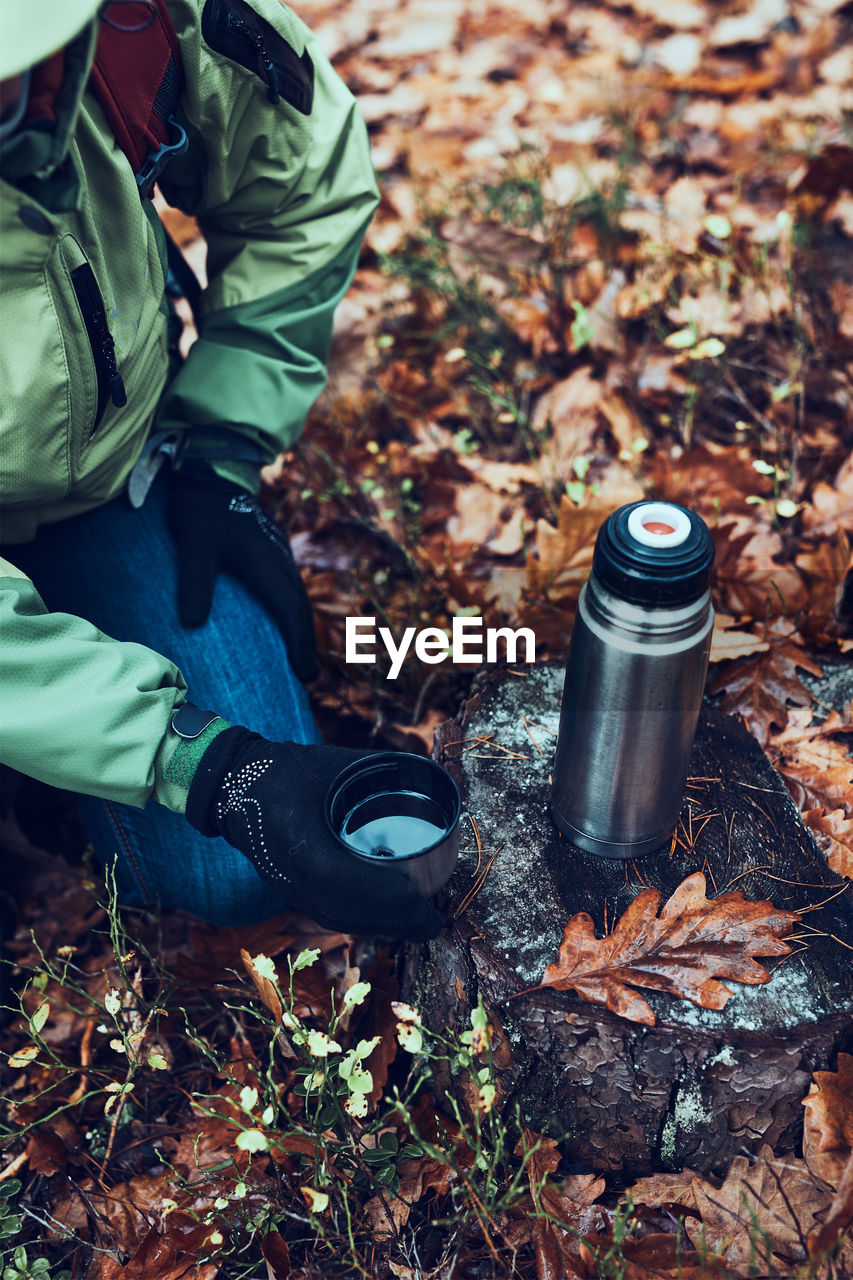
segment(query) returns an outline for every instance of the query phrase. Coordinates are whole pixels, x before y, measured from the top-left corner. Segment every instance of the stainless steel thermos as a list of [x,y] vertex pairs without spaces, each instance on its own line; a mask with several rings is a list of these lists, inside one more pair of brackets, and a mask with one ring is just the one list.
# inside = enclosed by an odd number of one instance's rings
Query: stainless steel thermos
[[591,575],[582,589],[567,662],[558,741],[552,774],[552,815],[559,830],[580,848],[611,858],[631,858],[660,849],[670,841],[680,812],[708,665],[713,619],[709,587],[714,548],[707,526],[697,514],[671,503],[643,501],[624,506],[609,516],[597,535]]

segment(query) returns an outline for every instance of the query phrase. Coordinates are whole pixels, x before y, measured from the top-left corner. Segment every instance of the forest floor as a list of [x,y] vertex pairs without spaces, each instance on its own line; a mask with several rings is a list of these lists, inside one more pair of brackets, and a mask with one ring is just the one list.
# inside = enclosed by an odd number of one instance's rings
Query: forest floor
[[[567,6],[555,0],[308,0],[298,8],[355,94],[367,121],[382,194],[353,286],[338,312],[329,383],[296,450],[267,471],[267,497],[287,525],[314,605],[324,666],[312,700],[326,739],[428,752],[437,724],[456,713],[475,669],[408,656],[395,680],[385,664],[346,664],[345,618],[374,617],[398,634],[409,626],[448,628],[459,614],[535,630],[538,659],[563,658],[599,524],[618,506],[649,495],[681,502],[703,515],[716,543],[714,681],[724,709],[742,717],[786,782],[845,893],[853,876],[853,713],[818,706],[800,675],[853,649],[853,6],[832,0],[652,0]],[[800,1149],[713,1171],[660,1174],[637,1184],[562,1165],[559,1147],[496,1105],[488,1011],[476,1010],[467,1035],[447,1040],[400,1001],[394,954],[287,915],[248,929],[215,929],[181,914],[119,911],[63,798],[24,797],[5,827],[5,848],[38,871],[20,893],[22,920],[13,946],[22,1005],[3,1030],[6,1117],[0,1188],[0,1277],[89,1280],[286,1280],[340,1275],[415,1280],[766,1277],[838,1280],[853,1275],[853,1056],[842,1054],[812,1081]],[[460,1094],[439,1108],[428,1088],[435,1059],[451,1059]],[[163,217],[200,271],[204,255],[195,226],[173,211]]]

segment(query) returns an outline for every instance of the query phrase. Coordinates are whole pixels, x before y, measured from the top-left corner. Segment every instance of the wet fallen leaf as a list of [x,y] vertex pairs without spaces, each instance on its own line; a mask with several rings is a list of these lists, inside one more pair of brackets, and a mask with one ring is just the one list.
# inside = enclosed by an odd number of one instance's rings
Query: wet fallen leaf
[[803,1153],[806,1163],[813,1174],[834,1189],[840,1186],[853,1146],[853,1055],[839,1052],[836,1071],[814,1071],[808,1095],[802,1100],[805,1112],[804,1123]]
[[837,473],[833,484],[821,482],[814,487],[809,503],[802,513],[803,533],[820,536],[832,536],[839,527],[853,531],[853,453]]
[[457,489],[455,509],[447,521],[447,533],[456,555],[464,555],[469,548],[485,546],[497,554],[514,555],[523,546],[525,521],[523,506],[483,485],[472,482]]
[[688,1168],[678,1172],[655,1174],[639,1179],[626,1188],[625,1195],[630,1195],[633,1204],[644,1204],[650,1207],[678,1204],[690,1208],[695,1207],[694,1181],[702,1176]]
[[592,1174],[576,1174],[557,1182],[552,1176],[561,1160],[556,1141],[526,1128],[516,1147],[516,1155],[525,1155],[531,1202],[538,1216],[511,1223],[508,1235],[512,1242],[530,1241],[536,1260],[538,1280],[583,1280],[587,1273],[579,1237],[596,1239],[609,1222],[610,1214],[595,1202],[605,1189],[604,1179]]
[[[621,1280],[718,1280],[731,1280],[724,1261],[706,1249],[696,1250],[687,1249],[677,1235],[667,1232],[660,1232],[627,1241],[621,1246],[625,1256],[625,1266]],[[592,1251],[582,1246],[582,1251],[589,1266],[588,1277],[595,1277],[595,1258]],[[597,1252],[607,1251],[609,1247],[615,1247],[615,1242],[606,1237],[597,1245]]]
[[[780,624],[775,634],[779,640],[794,633],[796,627],[788,620],[809,604],[809,596],[802,578],[794,567],[780,562],[784,550],[780,534],[767,523],[766,511],[762,504],[752,508],[753,516],[734,516],[717,523],[711,518],[716,554],[713,576],[715,598],[727,613],[761,622],[779,618]],[[724,499],[733,509],[741,497],[729,490]],[[753,487],[757,497],[764,486],[757,473],[753,471]],[[751,497],[748,493],[742,500],[748,504]]]
[[641,890],[609,934],[597,940],[590,915],[578,912],[566,925],[558,960],[547,966],[539,989],[573,990],[583,999],[603,1005],[627,1019],[652,1026],[657,1022],[650,1006],[633,988],[640,986],[678,996],[706,1008],[723,1008],[731,995],[721,978],[754,985],[770,981],[770,975],[752,956],[783,956],[791,951],[783,939],[800,917],[765,900],[752,903],[735,891],[710,900],[706,898],[704,874],[696,872],[681,883],[658,914],[662,897],[656,889]]
[[822,1225],[808,1235],[808,1250],[811,1257],[822,1258],[837,1245],[839,1238],[846,1236],[845,1260],[849,1262],[852,1250],[848,1233],[853,1219],[853,1153],[848,1159],[834,1197],[823,1218]]
[[569,479],[571,460],[588,452],[598,426],[598,410],[602,397],[601,383],[592,376],[588,368],[584,366],[578,369],[567,378],[555,384],[538,400],[532,419],[533,430],[542,431],[549,427],[551,434],[545,453],[546,465],[556,481]]
[[598,405],[599,412],[603,415],[620,450],[634,453],[638,452],[638,444],[646,445],[650,439],[650,434],[638,411],[628,403],[623,396],[615,394],[600,401]]
[[803,811],[803,819],[815,836],[819,845],[825,850],[829,867],[835,873],[848,879],[853,879],[853,818],[841,808],[833,810],[811,809]]
[[599,527],[611,512],[627,502],[639,500],[643,495],[642,489],[627,470],[614,464],[607,470],[605,483],[601,484],[597,493],[586,491],[579,505],[566,494],[561,497],[556,528],[543,518],[536,523],[535,552],[527,556],[526,569],[530,591],[547,593],[549,598],[575,600],[591,568],[595,540]]
[[792,1269],[807,1258],[806,1239],[815,1222],[815,1213],[826,1207],[827,1195],[815,1183],[804,1161],[791,1157],[776,1161],[770,1147],[765,1145],[754,1160],[739,1156],[732,1162],[722,1186],[718,1188],[703,1180],[694,1183],[695,1205],[702,1219],[686,1218],[685,1226],[695,1249],[710,1248],[724,1258],[727,1267],[734,1276],[746,1277],[760,1273],[792,1274]]
[[822,668],[792,639],[792,628],[785,624],[775,623],[764,631],[770,647],[767,652],[742,659],[723,669],[710,686],[710,693],[723,692],[722,708],[726,713],[742,715],[752,733],[763,746],[770,740],[774,725],[781,731],[789,721],[788,701],[808,711],[812,697],[797,673],[799,668],[815,675],[822,675]]
[[389,1239],[408,1222],[412,1207],[431,1191],[441,1194],[447,1191],[451,1178],[451,1172],[449,1166],[434,1158],[424,1156],[417,1159],[400,1161],[397,1168],[401,1186],[395,1196],[373,1196],[365,1203],[363,1212],[372,1233],[377,1240]]
[[262,954],[253,957],[243,948],[240,952],[241,959],[258,992],[259,997],[264,1005],[272,1014],[277,1023],[281,1021],[283,1008],[276,986],[275,967],[269,957]]
[[848,591],[847,580],[853,583],[853,538],[839,528],[819,540],[816,545],[800,552],[796,558],[797,569],[801,572],[809,590],[808,608],[801,621],[801,632],[810,637],[838,638],[851,632],[849,611],[853,593],[846,599]]
[[844,715],[833,711],[823,720],[816,720],[809,705],[790,709],[787,727],[770,737],[767,747],[776,768],[781,774],[801,810],[816,808],[829,811],[842,807],[849,816],[853,816],[853,760],[848,753],[846,737],[853,731],[853,708],[848,707]]
[[740,622],[730,615],[715,612],[710,657],[710,662],[728,661],[762,652],[767,652],[771,646],[767,640],[750,631],[739,630]]
[[267,1266],[267,1280],[287,1280],[291,1273],[291,1263],[287,1243],[276,1230],[264,1235],[261,1241],[261,1251]]
[[214,1262],[201,1262],[198,1254],[216,1252],[224,1242],[224,1236],[215,1226],[200,1222],[189,1213],[175,1210],[144,1230],[144,1234],[125,1266],[108,1257],[103,1257],[101,1280],[215,1280],[220,1267]]
[[30,1139],[26,1149],[29,1167],[34,1173],[39,1173],[49,1177],[65,1168],[67,1160],[67,1152],[64,1142],[57,1134],[46,1131],[41,1131],[34,1134]]

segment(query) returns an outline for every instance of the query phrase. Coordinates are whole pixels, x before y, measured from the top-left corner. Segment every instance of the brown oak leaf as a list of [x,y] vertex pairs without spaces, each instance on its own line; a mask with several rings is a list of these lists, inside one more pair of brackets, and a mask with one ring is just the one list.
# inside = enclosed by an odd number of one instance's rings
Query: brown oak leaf
[[764,1145],[755,1161],[742,1157],[735,1157],[720,1188],[698,1178],[694,1184],[695,1205],[702,1219],[689,1218],[684,1221],[691,1242],[697,1250],[710,1249],[723,1256],[730,1275],[741,1277],[757,1275],[791,1275],[795,1266],[807,1259],[806,1238],[815,1223],[815,1214],[826,1207],[827,1195],[815,1182],[804,1161],[793,1157],[774,1161],[771,1147]]
[[626,1019],[655,1026],[655,1016],[648,1002],[632,988],[639,986],[667,992],[706,1008],[722,1009],[732,994],[720,978],[756,985],[768,982],[771,976],[752,956],[783,956],[791,950],[782,939],[800,917],[766,900],[751,902],[735,891],[707,900],[705,876],[700,871],[684,879],[657,915],[662,895],[655,889],[643,889],[630,904],[609,935],[596,939],[592,917],[583,911],[573,916],[566,926],[557,961],[547,966],[540,986],[575,991],[581,998],[605,1006]]
[[809,706],[790,710],[788,723],[783,731],[772,736],[766,747],[776,768],[783,778],[799,808],[831,810],[840,807],[853,816],[853,761],[847,753],[847,744],[843,736],[853,732],[853,715],[846,711],[843,715],[835,711],[831,712],[824,721],[814,721]]
[[65,1144],[57,1134],[46,1131],[38,1131],[31,1136],[26,1149],[30,1171],[50,1177],[65,1167],[68,1155]]
[[801,575],[792,565],[779,562],[784,549],[780,535],[763,520],[753,515],[729,514],[724,520],[710,524],[716,552],[713,579],[714,600],[728,613],[760,622],[769,618],[791,617],[808,604],[808,595]]
[[619,464],[611,463],[597,493],[587,492],[581,504],[577,505],[565,494],[561,497],[557,528],[542,518],[536,525],[535,553],[527,556],[528,589],[532,594],[543,590],[551,599],[576,598],[590,571],[597,532],[607,517],[620,506],[643,497],[643,490],[629,472]]
[[591,1273],[587,1266],[580,1237],[597,1242],[612,1216],[602,1206],[594,1203],[605,1190],[605,1180],[593,1174],[574,1174],[558,1182],[552,1177],[561,1159],[556,1141],[526,1129],[516,1148],[516,1155],[527,1155],[526,1167],[532,1204],[525,1200],[529,1212],[509,1225],[508,1239],[515,1243],[527,1241],[533,1246],[538,1280],[585,1280]]
[[240,954],[245,968],[255,985],[261,1001],[273,1016],[277,1023],[281,1021],[283,1009],[276,987],[275,983],[261,973],[255,965],[255,960],[245,948],[241,948]]
[[722,711],[731,714],[738,714],[745,719],[751,732],[763,746],[768,742],[774,725],[781,730],[787,725],[789,715],[787,701],[807,708],[811,703],[811,696],[797,674],[798,667],[820,677],[822,670],[793,640],[791,624],[778,620],[766,629],[765,636],[771,644],[767,653],[745,658],[725,667],[710,687],[710,693],[724,692]]
[[822,482],[816,485],[809,504],[803,512],[802,519],[803,532],[809,536],[833,536],[840,527],[853,531],[853,454],[841,467],[832,485]]
[[[614,1213],[597,1202],[605,1187],[604,1179],[592,1174],[575,1174],[558,1181],[553,1179],[560,1157],[556,1142],[527,1130],[516,1148],[516,1156],[530,1151],[526,1167],[535,1217],[528,1202],[523,1202],[525,1218],[509,1223],[508,1239],[516,1244],[526,1239],[533,1247],[537,1266],[537,1280],[593,1280],[600,1275],[600,1260],[614,1244]],[[622,1280],[708,1280],[726,1274],[715,1256],[687,1249],[675,1233],[655,1232],[620,1240],[619,1251],[624,1257]],[[672,1202],[676,1196],[670,1195],[665,1202]],[[688,1170],[685,1174],[698,1178]]]
[[818,842],[827,853],[828,865],[835,873],[849,879],[853,879],[853,818],[847,816],[843,809],[839,808],[831,811],[812,809],[805,811],[802,815],[806,824],[813,832]]
[[688,1167],[678,1172],[653,1174],[639,1179],[626,1189],[625,1195],[630,1195],[633,1204],[643,1204],[651,1208],[657,1208],[665,1205],[678,1204],[691,1208],[695,1206],[695,1199],[693,1183],[702,1176]]
[[424,1156],[416,1159],[402,1161],[397,1165],[400,1183],[396,1196],[374,1195],[364,1204],[363,1213],[375,1240],[389,1239],[407,1223],[412,1207],[431,1190],[441,1194],[446,1192],[452,1176],[450,1166],[435,1158]]
[[845,613],[848,575],[853,575],[853,540],[838,527],[832,534],[825,536],[812,548],[806,549],[796,555],[796,565],[805,580],[808,590],[808,602],[806,611],[800,619],[800,632],[810,639],[824,637],[837,642],[847,631]]
[[267,1265],[268,1280],[287,1280],[291,1273],[291,1263],[287,1244],[278,1231],[272,1231],[263,1237],[260,1245],[262,1254]]
[[814,1071],[808,1095],[803,1099],[804,1115],[803,1155],[810,1170],[817,1177],[835,1189],[840,1185],[853,1145],[853,1054],[838,1053],[837,1071]]
[[[625,1258],[625,1270],[620,1272],[621,1280],[730,1280],[730,1276],[721,1259],[707,1251],[688,1250],[676,1233],[659,1232],[636,1239],[627,1239],[621,1245]],[[595,1280],[600,1273],[595,1257],[586,1246],[582,1244],[581,1252],[589,1264],[587,1274],[588,1280]],[[598,1244],[598,1255],[602,1255],[612,1243],[609,1239]]]
[[[821,1227],[810,1233],[808,1239],[808,1250],[810,1258],[821,1258],[834,1248],[842,1234],[848,1232],[853,1220],[853,1153],[848,1158],[835,1195],[824,1217]],[[853,1259],[853,1247],[848,1233],[844,1253],[844,1260],[848,1265]]]
[[710,657],[711,663],[731,660],[769,651],[770,645],[764,638],[749,631],[739,630],[740,622],[731,615],[715,612]]

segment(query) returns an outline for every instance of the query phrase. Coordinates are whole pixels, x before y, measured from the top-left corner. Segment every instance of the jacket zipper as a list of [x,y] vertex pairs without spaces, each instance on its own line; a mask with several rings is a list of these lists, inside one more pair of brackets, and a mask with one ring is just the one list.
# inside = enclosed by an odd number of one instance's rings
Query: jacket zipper
[[233,30],[241,34],[255,45],[262,64],[267,75],[267,95],[270,102],[275,105],[281,101],[278,83],[278,72],[276,67],[267,51],[262,34],[230,11],[227,16],[227,25]]
[[109,398],[116,407],[123,407],[127,402],[125,387],[117,366],[114,341],[109,329],[103,299],[91,266],[86,262],[70,271],[70,276],[81,311],[91,348],[96,372],[98,392],[96,416],[88,438],[95,433],[103,417]]

